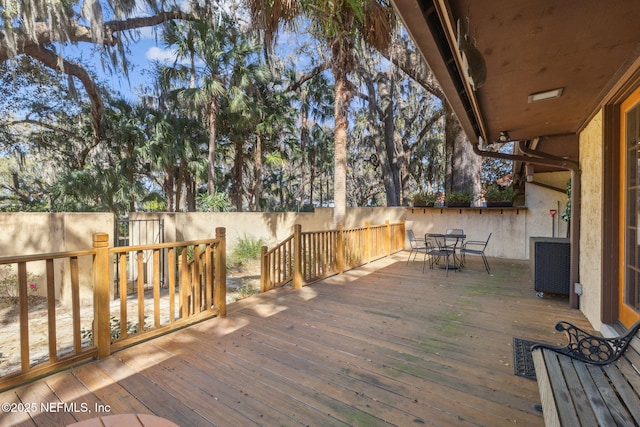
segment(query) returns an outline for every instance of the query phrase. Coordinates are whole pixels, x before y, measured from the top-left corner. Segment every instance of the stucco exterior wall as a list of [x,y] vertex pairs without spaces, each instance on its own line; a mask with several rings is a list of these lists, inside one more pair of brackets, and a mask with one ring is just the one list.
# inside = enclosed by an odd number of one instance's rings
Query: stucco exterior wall
[[463,229],[469,240],[485,241],[490,233],[492,233],[486,252],[487,256],[492,257],[519,259],[527,259],[528,241],[526,241],[528,209],[514,210],[510,209],[498,210],[490,210],[478,208],[472,209],[445,209],[431,208],[427,209],[416,208],[407,210],[405,229],[412,229],[417,237],[422,237],[427,233],[442,233],[451,228]]
[[[110,236],[110,245],[113,241],[114,215],[106,213],[2,213],[0,217],[0,227],[3,231],[0,235],[0,257],[27,255],[90,249],[93,245],[93,235],[97,232],[107,232]],[[55,292],[56,298],[66,304],[71,302],[69,268],[68,261],[60,259],[54,261],[54,267],[56,288]],[[80,299],[83,304],[92,304],[93,297],[91,275],[92,258],[88,256],[78,258],[80,273]],[[28,264],[29,280],[38,286],[37,294],[46,295],[46,289],[45,262]]]
[[580,135],[580,167],[582,172],[581,181],[582,185],[581,200],[580,276],[580,280],[583,285],[583,294],[580,298],[580,308],[596,330],[601,329],[602,324],[600,319],[601,284],[602,246],[601,237],[602,233],[603,169],[602,157],[603,137],[602,122],[603,116],[601,111],[592,120]]
[[[553,191],[541,186],[528,185],[526,192],[526,208],[512,209],[429,209],[397,207],[387,208],[347,208],[345,228],[361,226],[367,221],[373,224],[381,224],[386,221],[395,222],[406,220],[406,229],[413,229],[417,237],[429,232],[441,233],[450,228],[463,228],[469,240],[484,240],[492,232],[492,237],[487,249],[487,256],[494,257],[525,260],[529,258],[529,237],[552,237],[550,208],[563,209],[567,197],[560,191]],[[320,208],[312,213],[272,213],[250,212],[200,213],[130,213],[131,220],[160,219],[164,220],[164,240],[168,242],[214,238],[217,226],[226,228],[227,248],[230,253],[240,238],[247,236],[262,239],[268,247],[291,235],[295,224],[300,223],[304,232],[333,228],[332,208]],[[110,245],[113,245],[114,217],[110,214],[70,214],[21,213],[17,214],[0,214],[0,222],[6,232],[0,235],[0,256],[8,256],[88,249],[92,247],[92,235],[97,232],[107,232],[110,237]],[[68,262],[56,262],[56,283],[63,283],[56,291],[56,296],[66,304],[70,299]],[[536,174],[536,181],[559,188],[565,188],[569,173]],[[89,284],[90,258],[80,260],[81,282]],[[563,238],[566,234],[566,224],[556,218],[555,233]],[[84,284],[81,298],[89,304],[90,288]],[[33,272],[41,275],[40,290],[44,291],[44,262],[41,270]],[[590,290],[591,297],[598,298]]]
[[[526,204],[529,210],[528,223],[528,237],[559,237],[563,238],[568,237],[568,223],[561,219],[561,215],[565,209],[567,203],[566,188],[567,183],[570,179],[571,175],[569,171],[560,171],[562,172],[540,173],[534,174],[534,181],[526,184]],[[558,211],[553,219],[550,213],[551,209]]]
[[[226,230],[227,247],[230,252],[238,241],[246,236],[262,239],[267,246],[272,246],[292,234],[295,224],[301,224],[303,231],[314,231],[333,228],[332,208],[318,208],[313,212],[289,212],[275,213],[253,212],[232,212],[210,213],[203,212],[181,213],[130,213],[130,219],[164,219],[165,241],[184,241],[215,237],[215,228],[223,226]],[[372,224],[382,224],[387,220],[393,223],[401,221],[404,217],[405,208],[347,208],[344,227],[348,228],[362,226],[367,220]]]

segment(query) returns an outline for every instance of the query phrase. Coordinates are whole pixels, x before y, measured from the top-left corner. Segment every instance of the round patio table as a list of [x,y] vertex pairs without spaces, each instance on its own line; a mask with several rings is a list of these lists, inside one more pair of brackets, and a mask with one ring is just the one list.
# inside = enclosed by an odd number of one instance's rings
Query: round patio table
[[[449,269],[457,270],[462,268],[461,261],[456,252],[461,249],[463,243],[467,235],[461,234],[449,234],[427,233],[424,238],[433,238],[436,242],[437,247],[432,254],[438,258],[442,257],[446,257],[446,263],[443,265],[439,265],[440,268],[447,270],[447,275]],[[449,257],[453,255],[453,263],[449,263]]]
[[154,415],[144,414],[120,414],[114,415],[100,416],[68,425],[67,427],[142,427],[181,427],[176,424],[166,419]]

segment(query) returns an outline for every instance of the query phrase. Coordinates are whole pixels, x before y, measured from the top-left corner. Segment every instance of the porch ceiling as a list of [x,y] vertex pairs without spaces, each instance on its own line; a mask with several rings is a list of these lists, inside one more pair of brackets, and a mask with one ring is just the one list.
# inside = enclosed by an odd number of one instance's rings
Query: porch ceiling
[[[637,22],[640,11],[640,1],[626,0],[612,3],[594,0],[575,0],[560,2],[553,0],[494,0],[490,2],[469,0],[393,0],[398,13],[439,82],[471,141],[476,142],[480,136],[487,142],[493,142],[502,131],[508,131],[513,140],[529,140],[542,137],[540,148],[558,155],[577,158],[576,138],[553,138],[557,135],[576,134],[596,110],[609,90],[640,54],[640,33]],[[486,66],[486,81],[475,92],[462,76],[461,58],[456,47],[457,21],[484,58]],[[528,95],[556,88],[563,88],[562,97],[528,104]]]

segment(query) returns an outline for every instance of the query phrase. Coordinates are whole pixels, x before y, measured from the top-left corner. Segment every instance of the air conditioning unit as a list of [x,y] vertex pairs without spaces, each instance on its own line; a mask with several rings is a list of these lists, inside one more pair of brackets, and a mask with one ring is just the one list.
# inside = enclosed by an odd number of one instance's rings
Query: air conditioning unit
[[545,293],[549,293],[563,295],[569,295],[570,289],[570,239],[566,238],[530,237],[530,251],[529,255],[531,280],[537,293],[538,297],[542,298]]

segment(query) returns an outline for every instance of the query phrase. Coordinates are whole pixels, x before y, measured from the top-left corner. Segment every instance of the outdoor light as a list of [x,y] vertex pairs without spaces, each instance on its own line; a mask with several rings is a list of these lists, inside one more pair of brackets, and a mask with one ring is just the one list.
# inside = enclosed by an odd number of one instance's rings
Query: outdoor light
[[528,102],[531,103],[537,102],[545,100],[559,98],[563,92],[563,88],[559,88],[555,89],[542,92],[535,93],[528,96]]
[[504,143],[512,141],[511,137],[509,136],[508,131],[501,131],[499,136],[496,138],[495,143]]

